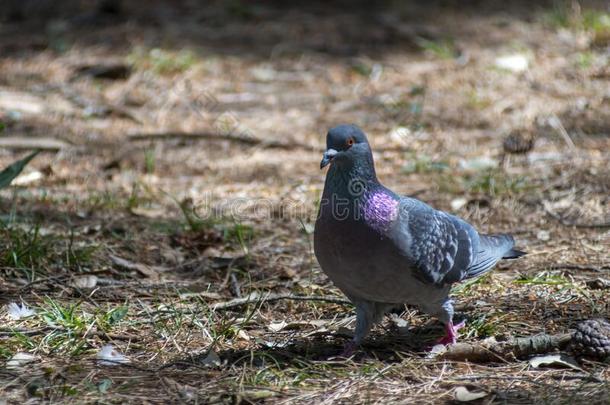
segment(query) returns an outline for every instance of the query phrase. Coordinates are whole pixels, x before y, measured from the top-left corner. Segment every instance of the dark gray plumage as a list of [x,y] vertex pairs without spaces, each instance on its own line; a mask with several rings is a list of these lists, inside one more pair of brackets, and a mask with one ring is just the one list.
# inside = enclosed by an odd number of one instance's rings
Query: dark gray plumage
[[457,329],[462,326],[453,324],[453,305],[448,296],[451,284],[470,278],[479,276],[492,269],[500,259],[519,257],[525,253],[513,249],[514,241],[510,235],[481,235],[469,224],[457,217],[435,209],[416,199],[397,195],[379,183],[376,176],[372,154],[365,134],[357,126],[341,125],[330,130],[327,135],[327,148],[320,168],[331,165],[327,174],[314,234],[314,250],[322,269],[355,305],[357,317],[355,337],[344,353],[349,354],[366,336],[373,325],[390,309],[404,303],[415,305],[425,312],[435,316],[445,324],[447,334],[440,342],[446,344],[455,342]]

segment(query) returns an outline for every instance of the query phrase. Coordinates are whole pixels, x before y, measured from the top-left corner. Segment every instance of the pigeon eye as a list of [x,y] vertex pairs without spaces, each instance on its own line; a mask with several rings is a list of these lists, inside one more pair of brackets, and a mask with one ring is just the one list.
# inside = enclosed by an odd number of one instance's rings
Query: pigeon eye
[[353,138],[349,138],[346,143],[347,143],[347,146],[352,146],[354,144],[354,140]]

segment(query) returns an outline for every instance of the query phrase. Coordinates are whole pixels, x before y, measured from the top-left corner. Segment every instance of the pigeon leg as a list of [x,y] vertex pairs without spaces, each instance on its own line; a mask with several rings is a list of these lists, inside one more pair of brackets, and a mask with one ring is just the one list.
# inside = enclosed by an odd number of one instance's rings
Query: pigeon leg
[[441,305],[440,311],[437,311],[435,315],[445,326],[445,336],[437,341],[436,344],[440,344],[447,345],[456,343],[459,329],[465,326],[465,320],[454,326],[453,320],[454,310],[453,305],[453,301],[447,298]]
[[459,329],[463,328],[465,325],[465,320],[456,325],[454,325],[452,321],[445,324],[445,329],[446,335],[442,338],[437,341],[437,344],[441,344],[446,345],[455,344],[457,341],[458,333]]
[[354,341],[359,345],[366,338],[375,322],[375,303],[365,302],[356,304],[356,326],[355,330]]
[[352,300],[356,307],[356,326],[353,339],[347,343],[340,356],[347,358],[352,356],[357,348],[364,340],[369,333],[373,325],[379,321],[383,316],[385,312],[390,306],[384,304],[367,301],[356,300]]

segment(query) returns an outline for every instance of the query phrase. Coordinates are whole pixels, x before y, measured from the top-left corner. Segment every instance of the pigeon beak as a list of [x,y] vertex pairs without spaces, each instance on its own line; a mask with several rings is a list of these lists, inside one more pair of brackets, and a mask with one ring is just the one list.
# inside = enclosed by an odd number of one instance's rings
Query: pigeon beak
[[329,149],[324,152],[323,157],[323,158],[320,163],[320,169],[322,169],[328,165],[338,152],[333,149]]

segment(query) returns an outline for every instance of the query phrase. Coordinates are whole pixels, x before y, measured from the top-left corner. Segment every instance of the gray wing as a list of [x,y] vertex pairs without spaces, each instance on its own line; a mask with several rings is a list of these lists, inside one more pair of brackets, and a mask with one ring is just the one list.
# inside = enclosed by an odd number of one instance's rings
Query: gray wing
[[402,198],[399,216],[399,222],[390,236],[399,247],[405,256],[410,267],[414,268],[416,276],[430,283],[442,285],[481,275],[492,268],[512,246],[512,238],[508,241],[506,235],[490,236],[480,236],[472,226],[459,218],[449,214],[434,209],[421,201],[409,198]]

